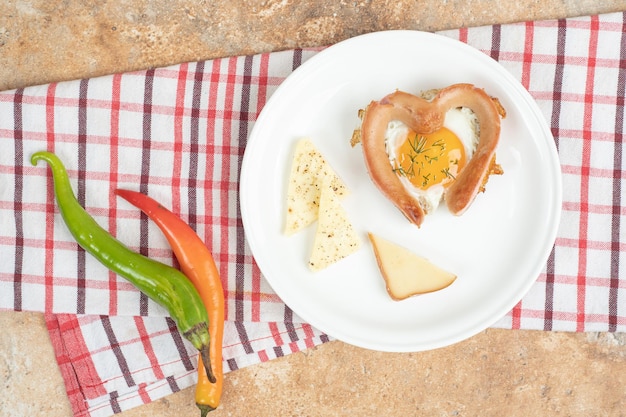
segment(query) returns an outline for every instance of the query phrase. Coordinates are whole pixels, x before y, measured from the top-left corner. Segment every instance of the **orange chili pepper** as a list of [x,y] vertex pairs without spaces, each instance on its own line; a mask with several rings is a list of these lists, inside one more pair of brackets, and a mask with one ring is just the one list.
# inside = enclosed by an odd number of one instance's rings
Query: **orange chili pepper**
[[[144,212],[161,230],[167,239],[180,265],[183,272],[191,281],[200,295],[207,311],[209,318],[209,331],[211,338],[209,357],[216,381],[210,381],[205,372],[198,372],[198,379],[195,395],[196,404],[201,412],[201,417],[205,417],[208,412],[214,410],[219,404],[222,392],[223,382],[222,347],[224,320],[224,296],[220,277],[211,253],[204,243],[190,226],[179,217],[150,197],[138,192],[119,189],[114,192]],[[198,370],[204,369],[202,357],[198,356]]]

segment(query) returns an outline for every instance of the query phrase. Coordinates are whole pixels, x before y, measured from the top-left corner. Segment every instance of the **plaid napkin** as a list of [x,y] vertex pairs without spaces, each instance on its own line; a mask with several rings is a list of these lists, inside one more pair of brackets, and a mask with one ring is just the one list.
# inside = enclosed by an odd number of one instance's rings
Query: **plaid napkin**
[[[330,338],[302,321],[273,293],[258,269],[245,242],[238,205],[238,177],[246,139],[263,105],[283,79],[318,50],[294,50],[177,65],[165,68],[33,87],[0,93],[0,167],[5,179],[0,184],[0,309],[46,312],[47,325],[75,416],[107,416],[168,395],[195,383],[195,351],[179,334],[164,310],[80,250],[62,224],[55,205],[47,166],[31,167],[29,157],[35,150],[52,149],[66,164],[79,199],[96,220],[129,246],[166,263],[177,265],[161,232],[135,209],[113,197],[111,190],[120,186],[145,191],[188,221],[212,250],[222,277],[226,297],[225,372],[325,343]],[[531,22],[446,31],[440,34],[466,42],[497,60],[530,91],[550,125],[560,154],[564,184],[563,218],[553,250],[545,268],[528,294],[513,310],[496,323],[494,327],[572,331],[626,331],[626,281],[621,278],[626,250],[621,239],[625,229],[620,220],[626,204],[621,201],[626,83],[626,12],[560,20]]]

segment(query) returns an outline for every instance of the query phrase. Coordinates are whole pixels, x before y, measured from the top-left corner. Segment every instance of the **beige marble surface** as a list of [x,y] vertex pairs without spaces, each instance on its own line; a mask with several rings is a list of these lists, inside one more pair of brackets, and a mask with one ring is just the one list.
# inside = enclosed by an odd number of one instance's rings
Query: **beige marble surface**
[[[327,45],[358,34],[383,29],[405,29],[434,30],[536,19],[545,19],[626,10],[626,0],[520,0],[516,2],[488,0],[426,0],[416,1],[174,0],[169,2],[140,0],[3,0],[0,6],[0,90],[219,57],[306,46]],[[429,352],[396,354],[369,351],[336,342],[227,374],[222,405],[212,416],[511,416],[626,416],[626,336],[619,334],[583,334],[490,329],[457,345]],[[41,314],[0,312],[0,415],[10,417],[42,415],[50,417],[70,417],[71,412]],[[123,417],[158,416],[197,416],[192,387],[159,401],[122,413]]]
[[0,91],[30,85],[168,65],[182,62],[308,46],[328,45],[362,33],[388,29],[410,29],[431,31],[470,26],[602,13],[626,9],[626,0],[381,0],[358,1],[334,0],[174,0],[170,1],[144,0],[3,0],[0,15]]

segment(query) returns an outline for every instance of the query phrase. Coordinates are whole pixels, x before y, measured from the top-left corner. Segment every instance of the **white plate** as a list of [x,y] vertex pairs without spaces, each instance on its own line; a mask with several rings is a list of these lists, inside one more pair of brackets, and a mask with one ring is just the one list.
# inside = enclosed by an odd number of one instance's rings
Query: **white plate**
[[[384,351],[418,351],[441,347],[463,340],[485,329],[509,312],[526,293],[542,271],[555,239],[561,211],[561,173],[554,141],[536,104],[525,89],[501,66],[481,52],[462,43],[439,35],[413,31],[386,31],[359,36],[329,47],[307,61],[282,83],[264,107],[250,135],[244,157],[240,185],[241,211],[247,239],[258,266],[276,294],[304,320],[335,338],[357,346]],[[419,229],[409,224],[403,216],[373,185],[364,166],[360,145],[352,149],[348,142],[358,122],[357,110],[397,89],[415,93],[460,82],[473,83],[499,99],[507,111],[497,155],[506,174],[490,178],[486,193],[480,195],[462,217],[454,217],[442,205]],[[310,137],[352,192],[342,203],[364,241],[360,251],[321,272],[311,273],[307,266],[315,225],[294,236],[284,236],[282,232],[288,174],[295,142],[302,137]],[[406,246],[459,276],[453,285],[441,291],[396,302],[389,299],[366,234],[368,230]]]

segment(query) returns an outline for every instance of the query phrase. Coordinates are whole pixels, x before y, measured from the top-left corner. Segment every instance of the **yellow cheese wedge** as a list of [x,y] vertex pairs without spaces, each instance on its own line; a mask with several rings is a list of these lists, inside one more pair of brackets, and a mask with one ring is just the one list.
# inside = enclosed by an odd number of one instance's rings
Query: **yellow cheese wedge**
[[387,291],[393,300],[402,300],[414,295],[437,291],[451,285],[455,280],[457,276],[433,264],[426,259],[417,255],[405,248],[369,232],[369,238],[373,246],[377,262],[382,275],[386,283]]
[[312,142],[306,137],[297,142],[291,166],[287,192],[287,206],[284,229],[285,235],[290,235],[304,228],[315,221],[318,217],[321,187],[325,176],[329,176],[331,180],[331,185],[338,196],[347,195],[347,189],[345,185]]
[[313,247],[309,262],[309,266],[311,270],[316,271],[323,269],[355,252],[360,248],[361,242],[358,235],[348,218],[345,210],[341,204],[338,196],[332,183],[332,177],[326,177],[321,188],[318,221]]

